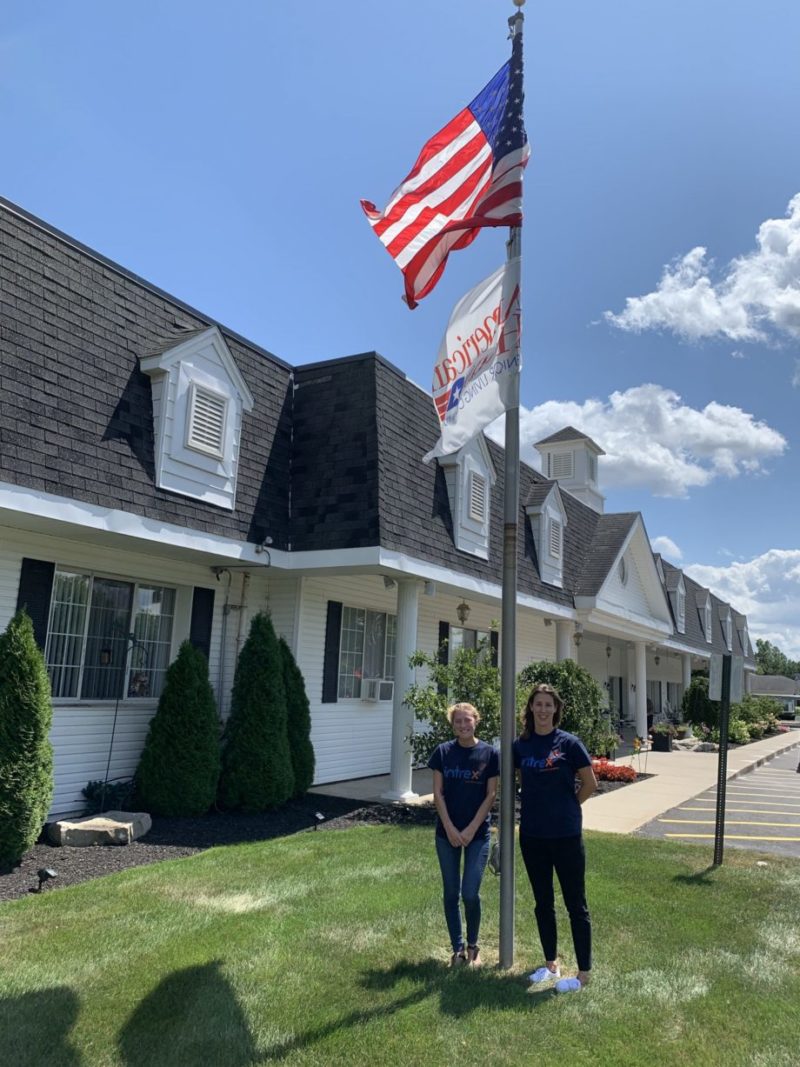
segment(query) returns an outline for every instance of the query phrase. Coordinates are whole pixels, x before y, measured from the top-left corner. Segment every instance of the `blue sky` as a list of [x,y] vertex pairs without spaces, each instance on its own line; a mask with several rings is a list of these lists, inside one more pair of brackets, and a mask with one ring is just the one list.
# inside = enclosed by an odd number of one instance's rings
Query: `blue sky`
[[[569,421],[591,435],[609,454],[600,469],[609,510],[642,510],[650,537],[675,562],[748,613],[752,630],[800,658],[800,545],[796,471],[800,439],[800,199],[800,152],[796,116],[800,87],[800,5],[794,0],[674,0],[668,5],[628,0],[538,0],[525,6],[526,122],[533,153],[526,175],[523,251],[524,367],[521,393],[523,448]],[[294,364],[375,349],[425,386],[451,306],[504,258],[505,231],[484,232],[470,248],[452,256],[439,287],[412,313],[401,302],[402,278],[361,214],[360,197],[382,206],[409,169],[424,141],[475,96],[509,55],[505,20],[515,9],[504,0],[421,0],[295,4],[236,0],[223,7],[201,0],[125,5],[9,0],[0,32],[0,193]]]

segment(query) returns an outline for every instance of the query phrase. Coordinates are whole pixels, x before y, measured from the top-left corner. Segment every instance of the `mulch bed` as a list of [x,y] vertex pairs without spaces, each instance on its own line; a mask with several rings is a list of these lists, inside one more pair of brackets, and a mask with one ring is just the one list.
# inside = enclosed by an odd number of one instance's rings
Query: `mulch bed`
[[[318,825],[323,830],[345,829],[358,824],[381,825],[433,825],[436,815],[432,805],[399,806],[375,804],[363,805],[360,801],[315,794],[291,802],[279,810],[256,815],[215,812],[199,818],[153,818],[152,828],[146,836],[126,846],[69,847],[51,845],[42,839],[24,856],[19,866],[7,873],[0,873],[0,902],[26,896],[38,883],[39,868],[51,868],[57,872],[57,878],[47,883],[44,892],[147,864],[194,855],[211,847],[266,840],[312,829],[319,824],[315,813],[325,814],[325,821]],[[602,794],[633,783],[600,781],[598,793]],[[640,775],[638,780],[652,776]]]

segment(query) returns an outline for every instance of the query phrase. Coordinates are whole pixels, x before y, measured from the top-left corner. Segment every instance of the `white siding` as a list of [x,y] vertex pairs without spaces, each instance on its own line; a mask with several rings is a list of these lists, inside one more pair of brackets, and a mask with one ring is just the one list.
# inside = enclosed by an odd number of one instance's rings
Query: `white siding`
[[[58,564],[136,580],[150,580],[178,587],[172,656],[189,634],[192,587],[196,585],[216,589],[209,668],[212,685],[216,688],[219,676],[219,650],[225,582],[217,582],[209,567],[143,553],[127,551],[0,527],[0,631],[4,630],[16,609],[21,561],[25,557],[54,561]],[[79,811],[82,807],[81,788],[90,780],[104,777],[115,706],[113,701],[108,703],[55,703],[52,736],[55,753],[55,794],[52,815]],[[136,769],[150,719],[156,708],[156,701],[120,700],[110,773],[112,778],[132,775]],[[230,687],[233,675],[230,660],[226,669],[226,690]]]

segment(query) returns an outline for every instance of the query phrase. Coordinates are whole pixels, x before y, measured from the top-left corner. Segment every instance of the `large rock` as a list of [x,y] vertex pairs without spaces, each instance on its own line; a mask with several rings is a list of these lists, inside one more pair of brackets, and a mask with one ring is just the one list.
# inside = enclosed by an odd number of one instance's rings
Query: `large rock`
[[134,813],[117,811],[110,811],[103,814],[76,819],[63,820],[50,824],[48,828],[48,836],[53,844],[77,847],[95,845],[126,845],[147,833],[153,824],[149,813],[139,812]]

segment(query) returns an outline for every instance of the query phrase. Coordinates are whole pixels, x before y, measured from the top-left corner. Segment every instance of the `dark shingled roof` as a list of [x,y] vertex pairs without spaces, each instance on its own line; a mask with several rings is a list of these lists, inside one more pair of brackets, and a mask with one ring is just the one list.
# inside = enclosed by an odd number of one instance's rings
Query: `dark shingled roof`
[[598,515],[592,538],[587,546],[574,591],[576,596],[596,596],[610,571],[633,525],[639,516],[639,512]]
[[590,444],[597,450],[599,454],[604,455],[604,451],[593,440],[583,433],[570,426],[569,426],[533,444],[537,448],[541,445],[551,444],[579,440],[585,441]]
[[778,696],[789,697],[793,696],[800,697],[800,682],[783,676],[764,675],[754,674],[751,679],[750,690],[753,695]]

